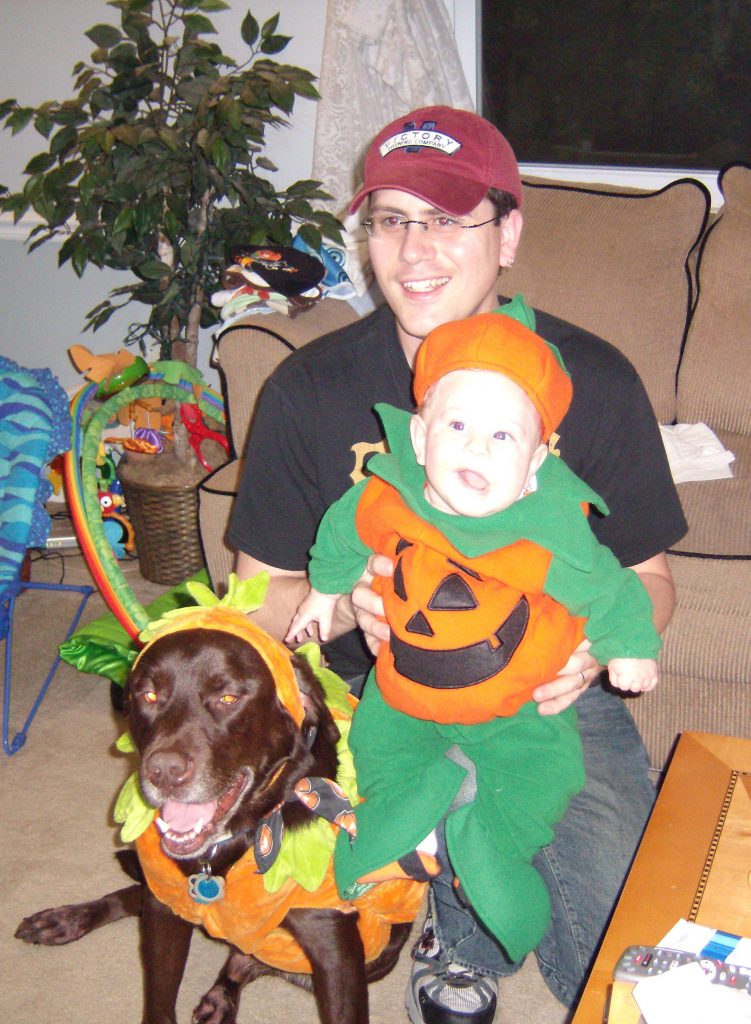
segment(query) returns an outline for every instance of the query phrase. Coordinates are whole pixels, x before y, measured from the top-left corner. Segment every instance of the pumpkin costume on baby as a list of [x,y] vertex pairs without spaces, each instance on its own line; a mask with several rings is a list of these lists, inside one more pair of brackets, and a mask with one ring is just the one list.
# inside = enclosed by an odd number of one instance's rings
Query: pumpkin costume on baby
[[[553,716],[541,716],[530,696],[537,685],[553,679],[586,634],[601,664],[615,657],[655,657],[660,647],[649,599],[635,572],[622,568],[609,550],[598,543],[586,520],[589,505],[607,512],[604,502],[558,458],[548,456],[537,473],[537,488],[502,511],[479,519],[439,512],[424,498],[425,472],[415,459],[409,432],[409,413],[378,405],[390,452],[369,459],[369,478],[349,490],[324,516],[311,554],[310,577],[313,588],[328,595],[350,591],[373,550],[394,561],[394,577],[379,581],[392,640],[383,644],[356,713],[350,738],[363,802],[356,809],[357,837],[338,836],[334,868],[340,892],[352,895],[366,875],[411,853],[445,816],[446,841],[452,869],[479,918],[516,961],[539,944],[549,922],[550,905],[545,883],[530,861],[553,838],[553,827],[585,780],[575,707]],[[475,368],[503,373],[522,388],[540,413],[544,442],[556,430],[570,403],[573,388],[556,350],[533,332],[535,314],[518,298],[505,310],[438,327],[422,344],[416,360],[414,390],[418,406],[432,384],[450,371]],[[456,743],[476,766],[477,793],[474,801],[448,812],[466,771],[444,755]]]

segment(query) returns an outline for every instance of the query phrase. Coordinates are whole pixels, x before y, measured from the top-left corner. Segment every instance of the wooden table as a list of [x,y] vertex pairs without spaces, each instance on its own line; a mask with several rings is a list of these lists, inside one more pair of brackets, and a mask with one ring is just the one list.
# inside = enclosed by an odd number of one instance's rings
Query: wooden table
[[751,740],[691,732],[682,734],[646,830],[573,1020],[571,1024],[635,1024],[641,1019],[629,986],[616,984],[608,1017],[604,1017],[611,991],[613,968],[628,945],[655,945],[680,918],[740,935],[751,936]]

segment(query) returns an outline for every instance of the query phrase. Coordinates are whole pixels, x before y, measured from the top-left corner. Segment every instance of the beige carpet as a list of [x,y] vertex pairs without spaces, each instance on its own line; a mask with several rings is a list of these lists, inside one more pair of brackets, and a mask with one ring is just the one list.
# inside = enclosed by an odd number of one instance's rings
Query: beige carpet
[[[134,1024],[140,1019],[142,991],[136,920],[120,921],[64,948],[30,947],[12,937],[20,918],[45,907],[92,898],[128,883],[113,856],[119,840],[110,816],[114,799],[129,770],[127,760],[112,748],[120,728],[110,706],[109,683],[96,676],[83,676],[65,664],[59,670],[29,732],[27,743],[13,758],[0,754],[0,870],[3,876],[0,906],[0,1020],[9,1024],[84,1024],[93,1020],[116,1024]],[[72,612],[73,596],[37,592],[22,596],[16,608],[10,736],[22,725]],[[277,979],[262,979],[246,989],[238,1018],[241,1024],[313,1024],[317,1021],[312,997]],[[548,992],[532,960],[503,986],[495,1024],[563,1024],[567,1014]],[[187,1024],[202,993],[211,986],[227,949],[196,931],[178,1006],[178,1021]],[[372,1024],[395,1024],[407,1021],[402,999],[411,963],[406,948],[394,973],[370,988]],[[32,579],[58,583],[63,570],[66,582],[89,581],[81,556],[66,551],[65,555],[34,562]],[[166,588],[144,582],[134,561],[126,566],[128,578],[142,601],[152,600]],[[97,617],[106,610],[98,594],[90,600],[84,621]]]

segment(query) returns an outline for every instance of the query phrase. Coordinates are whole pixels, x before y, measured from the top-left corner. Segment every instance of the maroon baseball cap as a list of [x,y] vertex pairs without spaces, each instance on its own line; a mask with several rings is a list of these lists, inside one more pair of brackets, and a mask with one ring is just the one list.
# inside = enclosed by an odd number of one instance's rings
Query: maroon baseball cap
[[376,137],[367,152],[364,168],[364,183],[351,202],[350,212],[354,213],[367,195],[378,189],[393,189],[407,192],[450,214],[464,216],[473,210],[485,197],[490,187],[511,193],[521,207],[522,189],[518,165],[512,149],[505,137],[489,122],[473,112],[442,106],[431,106],[416,110],[387,125]]

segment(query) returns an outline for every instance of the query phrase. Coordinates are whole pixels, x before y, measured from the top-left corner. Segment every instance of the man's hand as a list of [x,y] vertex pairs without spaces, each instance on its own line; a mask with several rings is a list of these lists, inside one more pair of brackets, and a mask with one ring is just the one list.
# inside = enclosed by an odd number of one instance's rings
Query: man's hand
[[378,577],[389,578],[393,573],[393,562],[388,556],[376,554],[370,556],[365,570],[352,591],[351,600],[357,624],[362,631],[368,647],[373,655],[377,655],[381,643],[389,639],[390,630],[384,616],[383,602],[380,594],[372,589],[372,583]]
[[555,679],[539,686],[532,692],[533,699],[538,702],[538,710],[541,715],[557,714],[575,702],[598,677],[603,668],[589,652],[590,642],[585,638],[572,654]]

